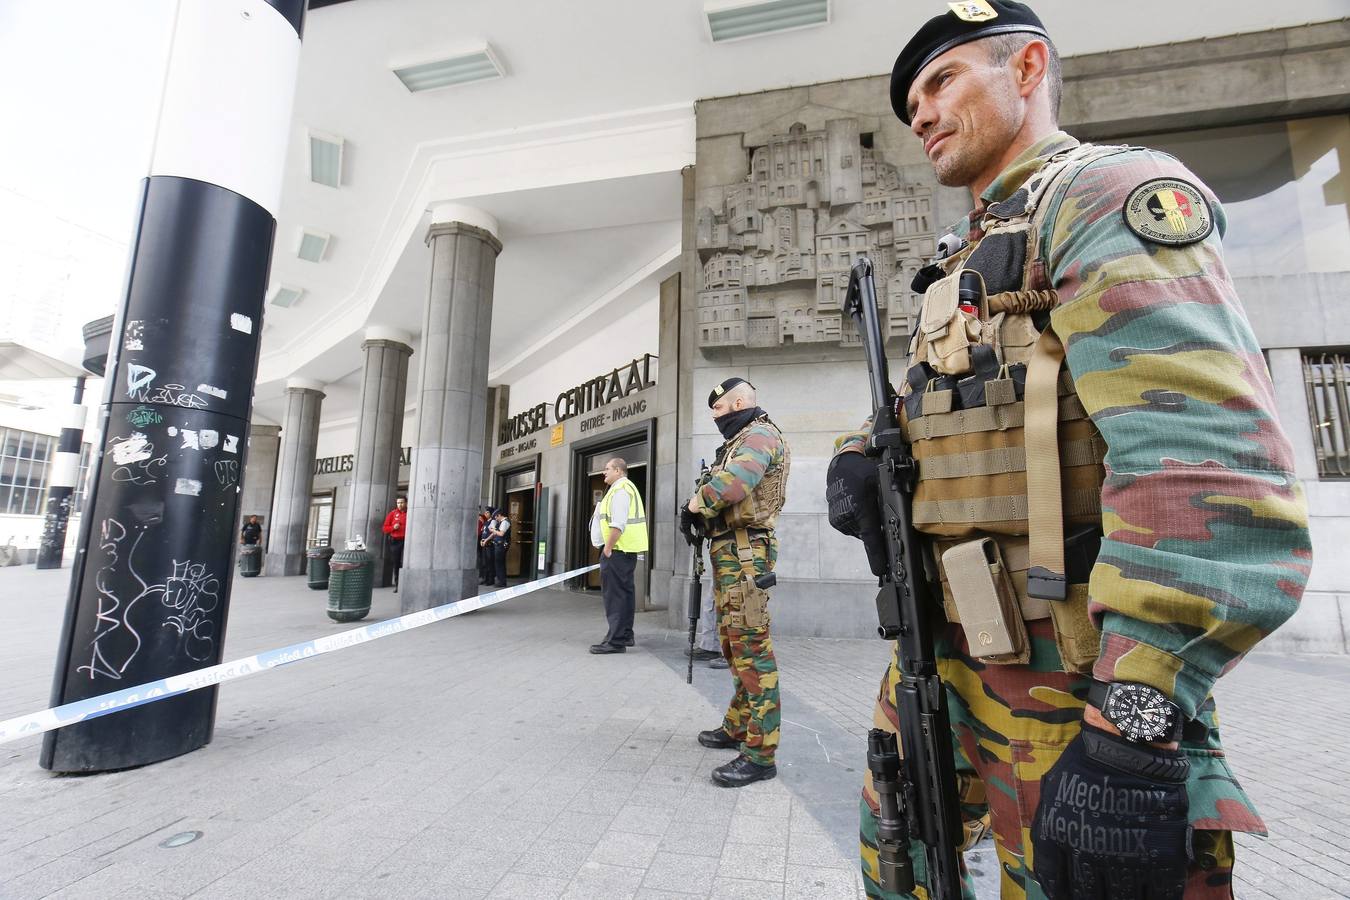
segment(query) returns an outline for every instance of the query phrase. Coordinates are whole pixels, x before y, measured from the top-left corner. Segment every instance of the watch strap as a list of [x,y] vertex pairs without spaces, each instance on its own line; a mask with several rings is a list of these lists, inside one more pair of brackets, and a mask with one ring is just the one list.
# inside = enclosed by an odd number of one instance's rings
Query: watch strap
[[1183,751],[1168,751],[1135,743],[1086,725],[1082,731],[1085,749],[1089,757],[1125,773],[1153,780],[1174,783],[1185,783],[1189,774],[1190,762]]

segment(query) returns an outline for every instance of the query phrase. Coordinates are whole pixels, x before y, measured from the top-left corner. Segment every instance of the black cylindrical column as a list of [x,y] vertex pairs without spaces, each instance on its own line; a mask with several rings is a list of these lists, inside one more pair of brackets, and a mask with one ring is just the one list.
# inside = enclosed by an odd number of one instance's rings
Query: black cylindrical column
[[[54,680],[53,706],[220,663],[229,599],[238,507],[273,237],[300,45],[304,0],[238,0],[230,4],[179,2],[150,178],[145,180],[124,299],[111,336],[102,409],[103,437],[91,479]],[[199,748],[212,737],[217,690],[209,688],[46,733],[39,762],[44,768],[65,772],[105,771],[156,762]]]
[[86,411],[83,405],[85,376],[76,378],[73,405],[61,430],[51,472],[46,505],[46,515],[36,563],[36,569],[60,569],[62,562],[73,493],[78,485],[80,457]]

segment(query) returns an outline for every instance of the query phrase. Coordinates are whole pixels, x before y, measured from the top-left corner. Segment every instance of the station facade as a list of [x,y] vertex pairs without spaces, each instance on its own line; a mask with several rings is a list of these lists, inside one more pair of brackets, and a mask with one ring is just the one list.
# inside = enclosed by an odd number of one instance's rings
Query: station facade
[[[835,438],[868,415],[866,370],[855,329],[841,310],[849,267],[863,253],[873,260],[893,365],[903,351],[919,304],[908,284],[947,228],[967,213],[969,195],[937,185],[918,143],[890,113],[885,76],[701,100],[696,106],[691,165],[681,170],[680,247],[618,322],[599,323],[577,346],[465,390],[462,446],[427,441],[417,409],[426,399],[427,355],[423,336],[376,334],[362,346],[390,340],[409,351],[380,377],[409,383],[408,366],[419,372],[420,392],[375,403],[367,376],[356,415],[289,419],[313,436],[288,446],[285,427],[255,425],[242,513],[275,518],[283,481],[308,502],[306,543],[341,543],[374,519],[353,514],[353,498],[361,489],[360,450],[376,427],[394,464],[375,492],[381,505],[409,496],[410,532],[444,508],[448,469],[419,474],[418,455],[433,444],[442,461],[451,450],[465,472],[455,510],[502,505],[514,523],[509,575],[525,579],[594,562],[586,530],[607,458],[623,456],[646,503],[653,545],[638,576],[642,604],[668,610],[672,627],[681,625],[689,557],[674,523],[700,465],[721,443],[704,402],[712,386],[733,374],[749,379],[793,447],[793,468],[778,532],[781,544],[773,616],[782,633],[856,637],[874,633],[873,587],[859,543],[834,533],[826,519],[823,481]],[[1312,514],[1316,566],[1300,613],[1262,648],[1345,653],[1350,623],[1350,569],[1338,551],[1350,534],[1350,127],[1350,20],[1066,58],[1062,127],[1084,141],[1144,144],[1176,155],[1217,193],[1227,214],[1226,260],[1269,365]],[[324,386],[301,385],[288,390],[288,410],[302,392],[323,395]],[[491,237],[493,222],[466,223]]]

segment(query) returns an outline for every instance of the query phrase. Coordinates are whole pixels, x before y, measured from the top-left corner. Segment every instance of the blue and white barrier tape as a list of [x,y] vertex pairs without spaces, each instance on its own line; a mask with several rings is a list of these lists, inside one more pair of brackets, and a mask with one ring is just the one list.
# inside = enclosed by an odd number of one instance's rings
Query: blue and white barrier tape
[[518,597],[590,572],[599,566],[591,565],[524,584],[445,604],[430,609],[261,653],[255,655],[51,708],[0,722],[0,744],[53,730],[65,726],[237,679],[417,628]]

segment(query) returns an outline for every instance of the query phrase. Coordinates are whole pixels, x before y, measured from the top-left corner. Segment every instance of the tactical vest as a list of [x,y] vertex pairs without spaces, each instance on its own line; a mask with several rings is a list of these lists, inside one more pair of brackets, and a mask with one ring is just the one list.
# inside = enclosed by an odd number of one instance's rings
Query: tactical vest
[[[1009,198],[987,206],[973,241],[937,264],[946,275],[928,286],[910,347],[900,418],[920,466],[913,502],[913,525],[931,539],[948,621],[961,621],[952,588],[954,579],[963,592],[989,554],[971,556],[972,541],[990,537],[998,550],[989,566],[1015,596],[1002,598],[1012,620],[1001,624],[1023,639],[1014,651],[981,656],[977,643],[998,644],[976,628],[970,652],[990,663],[1025,663],[1031,654],[1024,623],[1052,617],[1064,671],[1089,672],[1099,653],[1100,635],[1087,616],[1088,577],[1100,543],[1105,444],[1083,408],[1064,363],[1064,350],[1050,326],[1050,312],[1059,300],[1048,281],[1040,234],[1051,195],[1087,164],[1126,148],[1080,145],[1052,157]],[[973,271],[977,291],[961,291],[963,272],[969,288]]]
[[772,530],[775,526],[777,516],[785,502],[785,494],[790,465],[790,450],[779,429],[767,416],[759,416],[734,436],[721,447],[709,471],[713,475],[725,470],[727,460],[734,458],[755,425],[767,426],[778,436],[783,450],[783,459],[779,465],[771,465],[752,491],[743,499],[723,510],[708,523],[708,537],[716,537],[740,529]]

